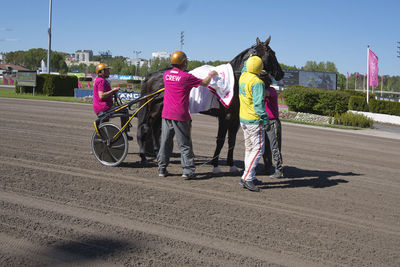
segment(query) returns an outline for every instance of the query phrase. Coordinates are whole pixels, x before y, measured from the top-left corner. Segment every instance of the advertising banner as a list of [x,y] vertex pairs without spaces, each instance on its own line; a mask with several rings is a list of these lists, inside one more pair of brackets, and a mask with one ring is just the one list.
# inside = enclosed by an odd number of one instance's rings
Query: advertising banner
[[[134,92],[118,92],[118,97],[122,100],[134,100],[139,98],[140,97],[140,93]],[[93,97],[93,90],[87,89],[74,89],[74,97],[78,98],[87,97]]]
[[85,73],[76,73],[68,72],[67,75],[72,76],[81,77],[85,77]]
[[337,89],[336,84],[336,74],[334,73],[318,72],[304,71],[300,71],[299,76],[299,84],[305,86],[315,88],[328,89],[335,90]]
[[284,70],[284,78],[277,82],[277,85],[282,86],[286,86],[299,85],[299,70],[295,70],[287,69],[288,70]]
[[132,75],[118,75],[118,79],[121,80],[132,80]]
[[321,72],[317,72],[298,70],[284,70],[285,74],[283,79],[277,82],[277,85],[286,87],[295,85],[299,85],[308,87],[325,89],[336,90],[337,88],[337,73]]
[[23,71],[19,70],[17,73],[16,78],[19,86],[29,86],[36,87],[36,81],[37,75],[36,71]]
[[94,81],[97,76],[96,74],[95,74],[85,74],[85,77],[92,77],[93,79]]

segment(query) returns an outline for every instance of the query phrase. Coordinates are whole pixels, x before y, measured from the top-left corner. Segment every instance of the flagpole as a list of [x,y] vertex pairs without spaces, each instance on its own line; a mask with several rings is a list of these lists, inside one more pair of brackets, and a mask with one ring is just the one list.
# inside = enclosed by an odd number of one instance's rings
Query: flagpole
[[385,75],[382,75],[381,78],[381,97],[382,97],[383,83],[383,76]]
[[355,88],[354,88],[356,91],[356,83],[357,79],[357,75],[356,73],[355,80]]
[[366,87],[367,91],[367,100],[366,98],[367,106],[367,107],[369,111],[369,106],[368,108],[369,102],[369,49],[370,51],[369,46],[368,44],[367,51],[367,89]]
[[49,3],[49,20],[48,37],[48,43],[47,60],[47,73],[50,74],[50,62],[51,44],[51,27],[52,9],[52,0],[50,0]]
[[363,93],[365,93],[365,73],[363,76]]

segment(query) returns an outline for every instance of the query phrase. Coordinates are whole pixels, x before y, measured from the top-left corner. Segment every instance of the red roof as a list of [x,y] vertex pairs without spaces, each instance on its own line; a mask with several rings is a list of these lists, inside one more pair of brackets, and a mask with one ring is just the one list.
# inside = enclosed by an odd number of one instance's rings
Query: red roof
[[19,65],[11,64],[0,64],[0,70],[8,70],[9,66],[10,67],[14,70],[31,70],[29,69]]

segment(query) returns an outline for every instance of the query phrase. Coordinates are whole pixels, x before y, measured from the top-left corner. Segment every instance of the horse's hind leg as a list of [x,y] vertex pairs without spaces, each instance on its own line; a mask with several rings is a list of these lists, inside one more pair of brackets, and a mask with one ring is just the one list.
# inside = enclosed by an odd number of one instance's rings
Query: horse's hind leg
[[142,124],[138,126],[137,131],[137,140],[139,147],[139,154],[141,158],[141,162],[144,163],[148,162],[147,161],[145,154],[146,152],[146,138],[148,130],[148,126],[146,124]]
[[238,120],[234,122],[231,122],[230,126],[228,130],[228,143],[229,147],[228,150],[227,163],[229,167],[230,165],[230,172],[237,172],[239,171],[237,167],[234,165],[233,154],[236,141],[237,132],[238,132],[240,124],[240,123]]
[[219,156],[225,141],[228,128],[227,126],[227,122],[224,119],[224,117],[218,117],[218,133],[216,143],[216,147],[214,155],[212,160],[212,164],[214,167],[213,171],[214,173],[218,173],[221,172],[218,166],[219,164]]
[[158,152],[160,148],[161,130],[161,117],[160,117],[156,119],[156,120],[153,124],[152,130],[153,146],[154,152],[157,157]]

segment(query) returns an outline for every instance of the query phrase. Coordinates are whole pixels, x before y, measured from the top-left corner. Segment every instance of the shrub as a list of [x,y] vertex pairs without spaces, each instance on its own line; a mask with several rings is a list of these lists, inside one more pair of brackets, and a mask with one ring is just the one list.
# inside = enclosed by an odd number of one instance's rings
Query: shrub
[[361,111],[366,111],[368,110],[367,107],[366,97],[364,96],[356,96],[354,95],[350,97],[348,107],[350,110]]
[[343,113],[347,112],[348,108],[348,101],[350,97],[350,94],[340,91],[335,91],[322,89],[312,88],[301,86],[296,85],[288,88],[283,91],[283,95],[288,106],[290,110],[300,112],[310,113],[322,115],[328,115],[332,116],[336,113]]
[[317,101],[318,97],[318,93],[315,89],[297,85],[285,89],[282,93],[286,103],[288,105],[289,109],[293,111],[309,113],[313,113],[313,106]]
[[347,112],[348,108],[348,102],[350,95],[344,92],[338,91],[333,91],[321,90],[319,94],[318,102],[314,105],[314,109],[317,114],[332,116],[337,113],[340,114]]
[[73,76],[62,75],[42,74],[37,76],[41,76],[44,78],[43,93],[44,94],[50,96],[73,96],[74,94],[74,88],[78,88],[78,81],[77,77]]
[[360,91],[350,90],[346,89],[348,90],[343,90],[343,92],[345,92],[352,96],[361,96],[365,97],[366,95],[365,93]]
[[369,104],[369,108],[370,112],[386,114],[400,116],[400,102],[396,102],[380,100],[377,100],[373,98],[374,99],[370,99]]
[[334,124],[341,125],[357,127],[366,128],[372,128],[374,123],[372,119],[370,119],[365,116],[361,114],[345,113],[341,114],[336,114],[334,117]]

